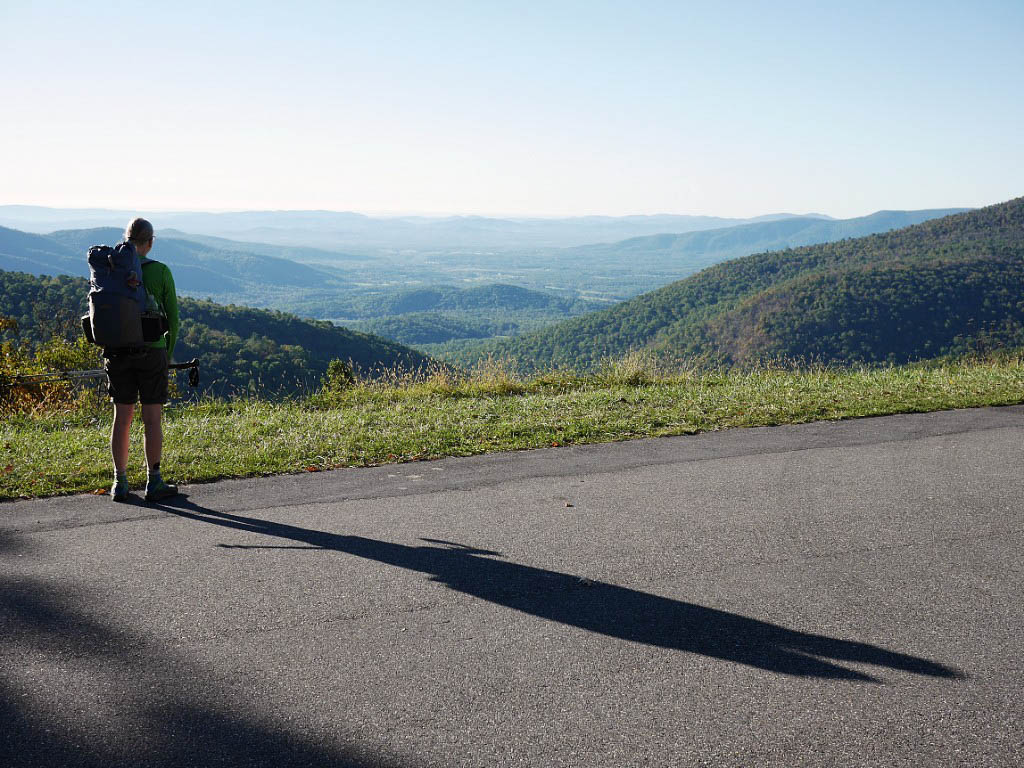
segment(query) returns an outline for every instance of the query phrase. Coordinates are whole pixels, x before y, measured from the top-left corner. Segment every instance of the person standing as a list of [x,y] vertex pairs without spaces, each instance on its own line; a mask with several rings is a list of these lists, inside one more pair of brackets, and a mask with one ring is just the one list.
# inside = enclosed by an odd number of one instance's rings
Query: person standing
[[114,406],[114,419],[111,435],[111,450],[115,476],[110,498],[116,502],[128,501],[127,467],[130,448],[130,432],[137,402],[141,403],[144,432],[144,448],[148,470],[145,497],[146,501],[157,501],[178,494],[178,488],[162,479],[160,465],[163,445],[162,410],[168,399],[169,377],[168,363],[172,357],[179,329],[178,307],[174,281],[170,270],[165,264],[146,258],[153,247],[155,236],[152,224],[144,218],[134,218],[125,230],[125,242],[137,252],[142,264],[142,284],[147,294],[147,302],[155,301],[167,318],[168,330],[160,339],[140,347],[115,349],[105,348],[103,354],[108,383],[108,393]]

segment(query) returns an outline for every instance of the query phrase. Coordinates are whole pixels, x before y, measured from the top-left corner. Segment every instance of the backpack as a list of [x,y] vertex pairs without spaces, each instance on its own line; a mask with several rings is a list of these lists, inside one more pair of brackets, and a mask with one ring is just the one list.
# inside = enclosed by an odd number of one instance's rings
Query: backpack
[[[87,254],[90,271],[90,292],[88,298],[89,313],[82,317],[82,327],[88,341],[105,348],[136,348],[157,340],[166,331],[167,320],[153,299],[153,309],[147,310],[147,294],[142,283],[142,263],[134,246],[125,241],[114,248],[104,245],[92,246]],[[146,263],[155,263],[147,258]]]

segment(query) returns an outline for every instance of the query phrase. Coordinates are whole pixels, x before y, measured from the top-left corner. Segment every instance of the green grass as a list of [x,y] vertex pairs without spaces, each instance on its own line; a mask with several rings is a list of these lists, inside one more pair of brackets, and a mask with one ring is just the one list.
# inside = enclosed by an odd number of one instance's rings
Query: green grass
[[[378,464],[654,436],[681,435],[730,428],[798,423],[1024,402],[1024,361],[1018,356],[986,361],[962,361],[880,369],[831,369],[789,370],[769,367],[745,372],[660,372],[651,361],[635,355],[589,376],[557,371],[529,379],[517,379],[507,366],[490,364],[466,379],[441,370],[425,381],[364,382],[344,391],[277,403],[258,400],[202,403],[166,409],[164,475],[182,483]],[[58,414],[5,416],[0,429],[0,499],[40,497],[108,488],[111,474],[109,448],[110,413],[105,409]],[[145,482],[140,425],[135,426],[130,482],[136,486]]]

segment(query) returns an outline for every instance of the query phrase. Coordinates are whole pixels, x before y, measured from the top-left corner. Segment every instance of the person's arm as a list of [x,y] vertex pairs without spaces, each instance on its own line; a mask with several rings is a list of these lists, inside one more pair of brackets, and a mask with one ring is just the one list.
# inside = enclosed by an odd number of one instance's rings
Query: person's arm
[[173,361],[173,353],[179,330],[179,312],[175,284],[170,269],[165,266],[163,307],[168,321],[167,345],[168,359]]

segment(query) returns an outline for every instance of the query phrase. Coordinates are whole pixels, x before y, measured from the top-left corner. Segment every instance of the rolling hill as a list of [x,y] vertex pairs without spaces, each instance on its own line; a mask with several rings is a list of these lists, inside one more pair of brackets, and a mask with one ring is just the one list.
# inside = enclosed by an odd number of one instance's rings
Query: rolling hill
[[747,364],[771,358],[799,358],[831,363],[902,362],[962,351],[975,344],[1024,344],[1024,197],[1001,204],[937,219],[887,233],[823,244],[758,254],[715,265],[685,279],[600,312],[569,320],[547,329],[502,342],[489,342],[462,353],[463,361],[487,354],[508,355],[531,367],[562,365],[587,368],[607,356],[620,356],[633,349],[649,349],[661,356],[704,364]]
[[61,274],[87,276],[88,272],[84,251],[80,251],[46,236],[0,227],[0,269],[10,271],[18,271],[36,275],[50,275]]
[[[286,313],[180,298],[181,328],[175,356],[179,361],[199,356],[203,367],[204,391],[220,394],[254,391],[263,393],[298,392],[317,386],[331,359],[349,360],[367,373],[379,368],[417,369],[431,363],[428,357],[394,342],[332,325],[325,321],[307,321]],[[72,338],[80,335],[78,319],[85,309],[89,281],[73,276],[39,277],[23,273],[0,271],[0,315],[16,319],[18,326],[17,338],[35,344],[57,335]]]

